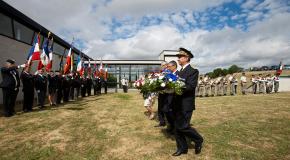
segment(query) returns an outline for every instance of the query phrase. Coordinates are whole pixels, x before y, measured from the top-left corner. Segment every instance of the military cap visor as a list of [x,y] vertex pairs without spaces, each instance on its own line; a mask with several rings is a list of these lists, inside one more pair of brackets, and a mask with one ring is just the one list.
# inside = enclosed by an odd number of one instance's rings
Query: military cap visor
[[192,53],[186,49],[182,48],[180,48],[179,51],[178,55],[177,53],[176,56],[180,57],[185,56],[191,58],[193,58],[194,57]]
[[11,64],[15,64],[15,60],[9,59],[5,61],[9,63]]

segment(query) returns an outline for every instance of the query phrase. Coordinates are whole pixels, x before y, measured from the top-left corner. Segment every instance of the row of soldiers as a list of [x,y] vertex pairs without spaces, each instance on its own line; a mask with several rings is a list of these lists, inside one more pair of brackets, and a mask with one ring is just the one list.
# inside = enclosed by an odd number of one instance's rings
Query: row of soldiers
[[[94,95],[100,95],[102,86],[105,88],[105,93],[107,93],[107,85],[106,81],[102,78],[98,77],[93,78],[90,76],[85,77],[84,75],[80,76],[78,73],[62,74],[62,72],[57,71],[53,71],[46,73],[44,69],[40,69],[34,74],[29,71],[31,67],[24,65],[16,66],[14,60],[8,59],[5,64],[1,69],[2,79],[0,86],[3,92],[3,100],[4,116],[8,117],[13,116],[15,112],[14,108],[17,95],[19,91],[20,81],[22,82],[23,102],[23,111],[28,112],[32,111],[34,101],[36,92],[37,96],[37,105],[41,109],[45,108],[45,101],[48,94],[48,101],[50,106],[55,106],[69,101],[70,100],[76,100],[80,97],[92,96],[91,92],[93,88]],[[23,68],[22,72],[19,75],[18,69]]]
[[271,74],[264,76],[261,74],[257,75],[259,76],[253,75],[252,76],[251,81],[248,82],[247,78],[243,72],[242,75],[239,81],[236,75],[231,74],[227,76],[221,76],[217,78],[211,79],[209,76],[205,75],[204,77],[200,77],[198,83],[197,92],[196,92],[198,97],[220,96],[224,96],[228,95],[228,89],[230,95],[236,95],[238,86],[240,83],[241,89],[241,93],[245,95],[249,88],[252,88],[252,93],[254,94],[261,93],[265,93],[278,92],[279,88],[279,76],[277,73],[275,76],[271,76]]

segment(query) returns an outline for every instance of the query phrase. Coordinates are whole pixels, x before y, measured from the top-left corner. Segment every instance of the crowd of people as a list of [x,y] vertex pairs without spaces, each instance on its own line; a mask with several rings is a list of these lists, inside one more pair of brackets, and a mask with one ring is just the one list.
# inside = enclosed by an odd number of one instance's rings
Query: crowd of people
[[[107,93],[107,83],[105,79],[100,76],[82,75],[76,72],[72,72],[64,75],[62,71],[51,71],[47,72],[43,69],[38,70],[34,73],[31,73],[31,67],[24,64],[17,66],[14,60],[8,59],[5,64],[1,69],[2,79],[0,86],[2,88],[3,96],[3,101],[4,117],[12,117],[15,113],[15,104],[19,89],[22,81],[23,103],[23,112],[31,112],[34,106],[35,94],[36,92],[37,102],[37,106],[41,109],[45,108],[46,101],[47,99],[50,106],[57,106],[63,103],[65,103],[71,100],[76,100],[80,97],[92,96],[92,90],[94,95],[100,95],[102,87],[105,87],[104,92]],[[23,69],[19,75],[19,69]]]
[[242,73],[242,75],[239,80],[236,76],[237,76],[237,73],[236,75],[230,74],[226,76],[221,76],[217,78],[212,79],[207,75],[204,76],[199,78],[197,90],[197,97],[223,96],[230,95],[236,95],[238,91],[238,85],[240,85],[241,93],[244,95],[250,92],[251,93],[255,94],[264,93],[270,93],[274,92],[277,93],[279,89],[279,74],[272,75],[270,74],[265,75],[261,74],[257,75],[252,75],[251,79],[247,78],[245,73]]

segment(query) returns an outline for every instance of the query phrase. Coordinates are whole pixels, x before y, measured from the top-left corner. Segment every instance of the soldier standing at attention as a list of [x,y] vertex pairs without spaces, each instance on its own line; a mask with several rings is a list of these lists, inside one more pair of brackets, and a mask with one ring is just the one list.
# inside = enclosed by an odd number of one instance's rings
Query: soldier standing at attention
[[223,93],[225,97],[227,95],[227,91],[228,81],[226,77],[224,75],[223,80]]
[[37,74],[35,80],[35,88],[37,92],[38,102],[38,106],[41,108],[39,109],[43,109],[46,106],[44,106],[46,94],[47,88],[47,78],[44,74],[44,69],[41,69],[37,71]]
[[276,74],[273,79],[274,83],[274,91],[276,94],[279,90],[279,80],[280,82],[279,78],[279,74]]
[[215,96],[215,79],[211,79],[210,86],[211,84],[211,95],[212,97]]
[[247,86],[246,88],[247,83],[247,79],[244,72],[243,71],[241,78],[240,77],[241,91],[244,96],[246,93]]
[[32,111],[34,98],[34,75],[30,73],[30,67],[28,66],[26,67],[25,67],[23,72],[22,72],[20,77],[23,85],[23,90],[22,88],[23,94],[23,110],[24,112],[28,112]]
[[195,142],[195,154],[199,154],[202,148],[203,138],[195,129],[190,126],[190,122],[192,114],[195,109],[195,91],[198,81],[198,76],[199,72],[197,69],[193,69],[190,65],[190,59],[194,57],[191,52],[181,47],[178,54],[177,53],[178,58],[178,62],[182,67],[178,75],[180,78],[185,79],[185,88],[183,91],[182,95],[176,97],[175,105],[174,109],[175,117],[175,134],[177,149],[173,156],[179,156],[183,154],[187,154],[188,150],[188,145],[186,139],[186,137]]
[[198,89],[199,87],[198,91],[199,89],[199,95],[198,93],[199,97],[203,97],[204,93],[204,84],[203,77],[200,77],[200,78],[198,82]]
[[252,75],[251,81],[252,83],[252,93],[255,94],[257,93],[257,84],[258,82],[255,76],[256,75]]
[[204,86],[205,90],[205,97],[208,97],[210,93],[210,87],[209,83],[210,79],[207,74],[204,79],[204,83],[205,87]]
[[8,59],[3,67],[1,68],[2,80],[1,85],[0,83],[0,88],[2,88],[3,97],[4,115],[6,117],[10,117],[14,115],[15,114],[15,110],[14,110],[16,98],[19,91],[20,81],[19,74],[17,70],[18,68],[20,68],[15,65],[15,61],[11,59]]

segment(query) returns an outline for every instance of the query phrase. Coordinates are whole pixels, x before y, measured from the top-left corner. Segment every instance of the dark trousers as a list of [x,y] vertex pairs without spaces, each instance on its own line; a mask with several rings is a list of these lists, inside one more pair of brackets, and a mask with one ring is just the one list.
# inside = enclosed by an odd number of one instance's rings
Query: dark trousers
[[24,96],[23,103],[23,111],[32,111],[33,104],[34,98],[34,92],[33,90],[31,91],[23,91],[23,98]]
[[73,87],[71,87],[70,90],[70,96],[71,100],[74,100],[74,95],[75,97],[74,92],[75,88]]
[[86,89],[87,88],[83,87],[81,89],[81,96],[84,97],[86,96]]
[[4,112],[4,116],[13,116],[11,115],[15,114],[15,110],[14,110],[16,98],[17,98],[18,90],[14,91],[16,90],[6,89],[2,89],[3,95],[3,100]]
[[77,87],[76,90],[76,98],[78,98],[80,94],[80,87]]
[[63,97],[63,94],[62,89],[57,89],[57,93],[56,91],[57,95],[56,102],[57,104],[61,104],[61,101]]
[[91,96],[91,90],[92,88],[91,87],[87,87],[87,95],[90,96]]
[[70,88],[65,88],[63,94],[63,100],[64,102],[68,102],[69,100],[69,98]]
[[177,149],[183,151],[187,151],[188,149],[188,145],[186,139],[187,136],[190,140],[195,142],[195,144],[201,144],[203,141],[203,139],[201,135],[195,129],[190,126],[190,122],[192,115],[192,111],[186,112],[177,111],[175,115],[176,116],[175,123],[175,135],[177,147]]
[[46,92],[45,90],[39,90],[37,91],[38,101],[38,105],[42,107],[43,107],[45,102]]
[[94,90],[94,95],[97,95],[97,85],[95,85],[93,86]]
[[163,94],[159,94],[158,99],[158,115],[159,123],[160,125],[164,125],[166,124],[165,119],[165,115],[163,110],[164,104],[164,103],[166,96]]

